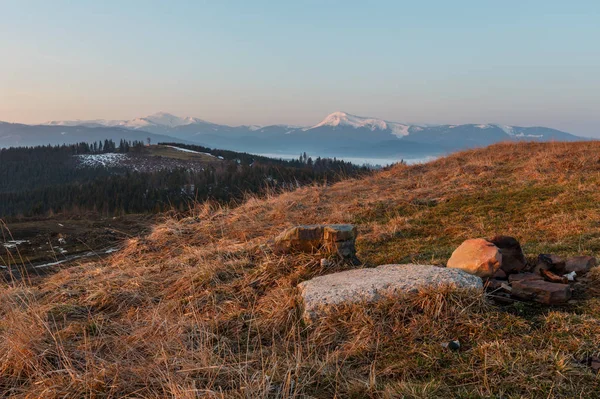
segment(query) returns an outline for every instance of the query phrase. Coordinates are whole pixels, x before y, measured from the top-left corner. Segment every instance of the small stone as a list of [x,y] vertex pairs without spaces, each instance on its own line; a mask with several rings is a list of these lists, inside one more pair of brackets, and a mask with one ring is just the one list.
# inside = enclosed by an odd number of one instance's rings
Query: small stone
[[492,278],[497,279],[505,280],[507,277],[507,275],[505,271],[501,269],[498,269]]
[[442,343],[442,347],[455,351],[460,349],[461,346],[459,340],[453,340],[448,342]]
[[567,259],[565,266],[566,273],[575,272],[579,275],[583,275],[590,271],[590,269],[597,266],[596,258],[589,256],[579,256],[573,257]]
[[502,256],[501,269],[507,273],[517,273],[524,269],[526,265],[526,260],[519,241],[512,237],[499,235],[493,238],[489,241],[498,247]]
[[488,279],[485,285],[486,290],[489,291],[496,291],[502,288],[502,281],[495,279]]
[[320,261],[321,268],[322,267],[326,267],[330,266],[330,261],[328,259],[324,258],[323,257]]
[[502,256],[498,248],[493,244],[483,239],[479,238],[464,241],[453,253],[447,264],[447,268],[455,268],[460,269],[468,273],[484,278],[488,278],[494,275],[501,265],[502,260]]
[[540,272],[541,276],[547,281],[555,283],[567,284],[569,282],[568,281],[567,277],[561,276],[559,276],[548,270],[543,270],[543,268]]
[[596,357],[594,357],[591,361],[590,366],[593,372],[598,373],[600,372],[600,359]]
[[521,280],[512,283],[512,296],[522,299],[531,300],[548,305],[561,304],[566,303],[571,298],[572,290],[568,284],[564,284],[552,283],[541,280]]

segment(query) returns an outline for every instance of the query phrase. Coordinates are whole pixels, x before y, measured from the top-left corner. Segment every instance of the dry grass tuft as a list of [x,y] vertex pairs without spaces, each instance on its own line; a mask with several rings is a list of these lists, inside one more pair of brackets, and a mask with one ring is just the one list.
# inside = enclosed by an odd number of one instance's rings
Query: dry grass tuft
[[[106,261],[79,264],[40,279],[0,285],[0,391],[4,396],[23,397],[323,398],[338,397],[424,398],[433,397],[599,397],[598,377],[581,361],[600,354],[600,273],[592,271],[589,285],[576,304],[554,310],[524,303],[497,308],[479,294],[438,290],[370,305],[349,305],[309,326],[302,322],[295,285],[314,276],[344,270],[344,265],[321,268],[319,256],[303,255],[280,257],[270,252],[271,239],[288,226],[307,223],[357,223],[359,256],[368,266],[406,262],[443,264],[463,238],[507,234],[517,237],[530,257],[542,252],[597,255],[600,250],[600,157],[600,143],[592,143],[504,144],[463,152],[423,165],[395,167],[362,179],[348,180],[329,186],[306,187],[264,199],[250,198],[235,208],[200,203],[187,217],[167,217],[146,237],[129,240],[122,251]],[[458,338],[463,346],[456,352],[442,348],[442,343]]]

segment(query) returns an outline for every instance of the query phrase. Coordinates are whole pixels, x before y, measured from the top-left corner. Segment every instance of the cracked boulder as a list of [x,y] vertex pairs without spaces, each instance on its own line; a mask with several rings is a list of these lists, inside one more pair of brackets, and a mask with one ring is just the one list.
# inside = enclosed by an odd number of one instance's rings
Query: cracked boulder
[[483,285],[481,278],[467,273],[461,270],[425,265],[406,264],[402,265],[393,264],[370,268],[354,269],[313,278],[298,285],[304,306],[304,319],[310,322],[320,315],[326,314],[338,305],[352,303],[373,303],[390,296],[400,296],[412,293],[417,293],[420,289],[444,286],[451,286],[457,289],[470,289],[482,291]]
[[274,251],[279,254],[287,254],[295,252],[299,252],[329,254],[336,254],[344,260],[348,260],[355,264],[359,263],[356,257],[356,251],[355,244],[357,233],[355,225],[346,224],[325,224],[323,225],[302,225],[293,227],[288,229],[279,235],[275,240]]

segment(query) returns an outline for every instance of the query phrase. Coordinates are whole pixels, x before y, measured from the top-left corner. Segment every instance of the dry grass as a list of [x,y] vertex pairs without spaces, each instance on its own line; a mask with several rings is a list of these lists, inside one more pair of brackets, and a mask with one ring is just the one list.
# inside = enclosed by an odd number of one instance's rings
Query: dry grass
[[[349,306],[309,327],[301,321],[295,284],[311,277],[340,270],[341,265],[323,270],[318,257],[306,255],[275,257],[270,251],[270,240],[284,228],[299,223],[357,223],[359,230],[359,255],[368,266],[398,262],[443,263],[464,238],[508,233],[520,239],[528,256],[550,251],[560,254],[597,254],[600,250],[600,143],[500,144],[485,149],[464,152],[425,165],[399,166],[359,180],[348,180],[329,187],[309,187],[265,199],[250,198],[236,209],[200,204],[190,217],[164,220],[148,237],[130,240],[123,251],[106,261],[74,266],[30,283],[10,283],[0,287],[0,390],[5,396],[26,397],[322,398],[539,397],[600,397],[599,377],[579,361],[600,353],[600,274],[593,272],[587,295],[567,308],[551,309],[524,304],[499,308],[481,297],[446,291],[425,292],[413,297],[387,300],[375,306]],[[457,338],[463,345],[458,353],[443,349],[440,343]]]

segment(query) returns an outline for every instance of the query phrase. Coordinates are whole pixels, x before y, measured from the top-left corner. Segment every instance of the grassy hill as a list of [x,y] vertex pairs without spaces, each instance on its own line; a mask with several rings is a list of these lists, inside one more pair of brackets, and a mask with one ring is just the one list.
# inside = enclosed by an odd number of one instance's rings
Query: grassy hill
[[[231,208],[201,204],[188,218],[167,218],[146,237],[131,239],[120,253],[108,259],[66,268],[50,276],[0,285],[0,392],[18,397],[138,397],[217,398],[474,397],[600,397],[600,379],[581,360],[600,353],[600,272],[594,271],[588,288],[575,293],[576,301],[565,307],[549,308],[523,302],[499,307],[484,297],[439,291],[423,292],[413,297],[387,300],[375,306],[350,306],[307,327],[302,321],[295,286],[303,280],[342,269],[321,267],[318,255],[276,256],[270,251],[271,239],[289,225],[313,223],[355,223],[359,229],[358,254],[368,267],[388,263],[445,264],[451,253],[465,238],[510,235],[519,239],[527,256],[549,251],[561,255],[600,255],[600,142],[499,144],[484,149],[462,152],[424,165],[398,166],[361,179],[343,181],[328,187],[309,187],[265,199],[249,199],[239,207]],[[448,351],[440,344],[458,338],[463,345],[459,352]]]

